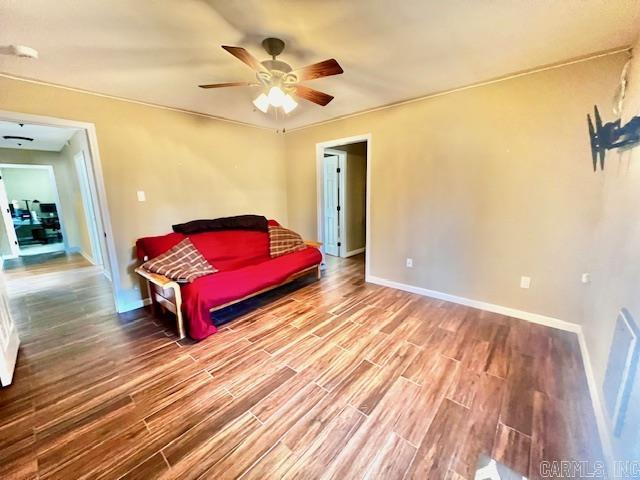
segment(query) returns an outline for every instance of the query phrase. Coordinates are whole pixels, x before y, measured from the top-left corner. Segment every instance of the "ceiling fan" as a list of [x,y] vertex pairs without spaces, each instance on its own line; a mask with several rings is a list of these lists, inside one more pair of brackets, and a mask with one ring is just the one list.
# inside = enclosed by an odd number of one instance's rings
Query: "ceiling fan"
[[266,38],[262,43],[263,48],[273,58],[260,62],[245,49],[241,47],[227,46],[222,45],[222,48],[237,58],[255,71],[257,82],[234,82],[200,85],[199,88],[217,88],[237,86],[261,86],[265,89],[253,102],[256,107],[264,113],[268,112],[269,106],[281,107],[286,114],[296,108],[297,104],[292,95],[302,98],[319,105],[325,106],[335,97],[300,84],[300,82],[344,73],[343,70],[335,59],[330,59],[295,70],[288,64],[275,58],[284,51],[285,43],[279,38]]

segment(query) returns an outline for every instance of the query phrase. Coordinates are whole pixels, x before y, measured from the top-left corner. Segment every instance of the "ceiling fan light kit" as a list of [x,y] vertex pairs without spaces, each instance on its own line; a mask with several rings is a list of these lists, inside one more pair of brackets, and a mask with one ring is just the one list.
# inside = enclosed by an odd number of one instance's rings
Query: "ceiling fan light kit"
[[236,86],[263,86],[263,91],[253,102],[254,106],[262,112],[267,113],[270,106],[282,109],[286,115],[294,110],[298,104],[293,95],[325,107],[334,97],[325,93],[310,88],[300,84],[301,81],[310,80],[343,73],[343,70],[335,59],[330,59],[295,70],[288,64],[275,58],[284,50],[285,44],[282,40],[275,38],[268,38],[262,41],[263,48],[270,55],[271,59],[260,62],[242,47],[222,46],[222,48],[253,69],[258,83],[242,82],[234,82],[200,85],[203,89],[218,88]]

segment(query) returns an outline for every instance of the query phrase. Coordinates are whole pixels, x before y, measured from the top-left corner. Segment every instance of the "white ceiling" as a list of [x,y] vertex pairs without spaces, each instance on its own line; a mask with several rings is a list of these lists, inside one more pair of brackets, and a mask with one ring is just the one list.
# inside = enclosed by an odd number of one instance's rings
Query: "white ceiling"
[[[39,150],[59,152],[64,146],[67,141],[78,131],[77,129],[25,124],[19,124],[11,122],[0,121],[0,148],[9,148],[31,150]],[[5,136],[16,136],[33,138],[33,141],[21,140],[9,140],[2,138]]]
[[[384,105],[632,44],[640,29],[640,0],[186,0],[55,0],[0,0],[0,45],[23,44],[38,49],[41,59],[33,60],[0,55],[0,72],[112,95],[214,115],[263,126],[293,128]],[[251,70],[220,48],[221,44],[244,46],[261,60],[267,58],[259,44],[265,36],[279,36],[289,43],[281,58],[296,67],[335,57],[345,69],[345,74],[305,83],[337,97],[325,108],[301,101],[298,109],[285,118],[254,111],[251,101],[259,93],[248,86],[207,91],[196,87],[202,83],[254,80]]]

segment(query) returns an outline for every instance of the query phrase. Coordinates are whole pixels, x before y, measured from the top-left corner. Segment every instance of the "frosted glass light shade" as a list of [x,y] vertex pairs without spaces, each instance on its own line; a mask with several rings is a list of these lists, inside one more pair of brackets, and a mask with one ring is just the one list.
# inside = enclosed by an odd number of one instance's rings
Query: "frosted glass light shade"
[[282,106],[284,100],[286,95],[279,87],[275,86],[270,89],[268,96],[270,104],[275,107],[279,107]]
[[286,94],[282,103],[282,107],[285,113],[287,114],[289,113],[296,108],[298,104],[297,103],[290,95]]
[[254,105],[260,110],[265,114],[268,110],[270,104],[269,97],[263,93],[261,93],[253,102]]

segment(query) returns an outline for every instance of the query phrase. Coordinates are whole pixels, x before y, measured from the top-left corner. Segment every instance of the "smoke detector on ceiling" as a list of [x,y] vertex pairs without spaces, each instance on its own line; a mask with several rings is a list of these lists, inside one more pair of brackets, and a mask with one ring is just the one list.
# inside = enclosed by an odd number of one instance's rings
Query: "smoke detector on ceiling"
[[9,55],[15,56],[23,58],[28,58],[37,59],[39,55],[37,50],[33,48],[23,45],[11,45],[7,46],[0,46],[0,54]]

